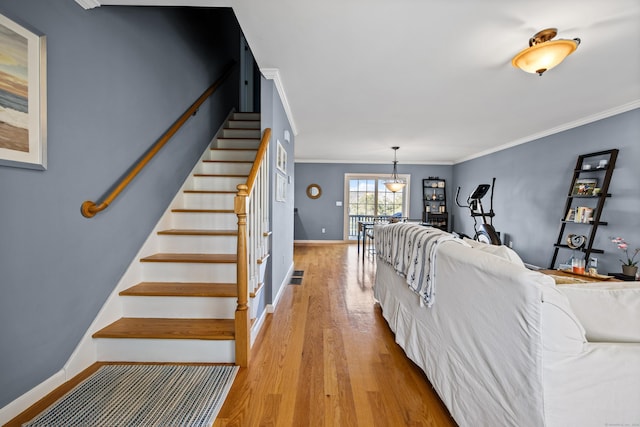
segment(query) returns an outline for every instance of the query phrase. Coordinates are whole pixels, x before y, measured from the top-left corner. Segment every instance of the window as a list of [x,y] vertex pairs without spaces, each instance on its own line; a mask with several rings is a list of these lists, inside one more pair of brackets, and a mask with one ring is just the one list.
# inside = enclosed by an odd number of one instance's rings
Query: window
[[378,216],[408,216],[408,209],[409,175],[400,175],[408,183],[402,190],[395,193],[391,192],[385,187],[384,182],[389,178],[388,174],[380,175],[345,174],[345,190],[348,203],[345,210],[345,239],[357,239],[358,221],[371,221]]

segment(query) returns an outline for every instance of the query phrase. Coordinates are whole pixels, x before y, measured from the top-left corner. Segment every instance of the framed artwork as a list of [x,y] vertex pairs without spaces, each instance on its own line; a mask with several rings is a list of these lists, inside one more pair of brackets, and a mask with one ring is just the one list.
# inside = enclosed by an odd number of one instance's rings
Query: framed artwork
[[281,202],[285,202],[286,200],[286,186],[287,182],[285,177],[277,172],[276,177],[276,201]]
[[0,165],[44,170],[47,166],[46,137],[46,39],[44,35],[36,33],[0,14]]
[[277,169],[284,173],[286,176],[287,170],[287,153],[283,146],[282,145],[278,139],[277,142],[277,159],[276,165]]

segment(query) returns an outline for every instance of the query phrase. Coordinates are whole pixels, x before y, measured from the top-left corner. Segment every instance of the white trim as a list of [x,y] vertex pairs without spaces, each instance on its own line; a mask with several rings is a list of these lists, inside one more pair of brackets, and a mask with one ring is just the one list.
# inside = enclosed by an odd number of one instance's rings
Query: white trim
[[[314,163],[325,164],[325,163],[338,164],[389,164],[388,160],[386,161],[357,160],[346,160],[324,159],[304,159],[294,158],[295,163]],[[441,162],[427,161],[423,162],[417,161],[413,161],[410,163],[399,163],[399,167],[411,165],[435,165],[442,166],[440,165],[449,166],[454,164],[454,161]]]
[[[232,7],[233,0],[190,0],[186,2],[183,0],[102,0],[96,3],[102,6],[167,6],[203,7]],[[78,3],[88,1],[93,4],[94,0],[76,0]]]
[[[349,173],[344,173],[343,190],[343,200],[348,201],[350,198],[349,179],[369,178],[383,181],[385,176],[389,177],[389,174],[379,173]],[[409,217],[410,210],[411,174],[398,174],[398,177],[405,180],[406,184],[405,188],[403,190],[404,197],[402,209],[404,214]],[[344,241],[349,241],[349,203],[347,202],[343,204],[343,237]]]
[[267,313],[268,315],[268,311],[266,308],[262,311],[261,315],[254,324],[254,325],[251,330],[250,345],[252,347],[255,341],[260,333],[262,327],[266,319]]
[[75,0],[78,4],[86,10],[92,9],[101,6],[100,2],[96,0]]
[[24,411],[68,380],[69,379],[64,369],[57,372],[52,376],[47,379],[17,398],[7,405],[0,409],[0,425],[4,425]]
[[293,118],[293,114],[291,110],[281,77],[280,76],[279,69],[275,68],[261,68],[260,70],[264,77],[269,80],[273,80],[274,84],[279,95],[286,115],[289,121],[293,134],[296,135],[298,134],[297,127]]
[[503,145],[479,152],[470,156],[467,156],[457,160],[453,164],[455,165],[470,160],[481,157],[532,141],[581,126],[626,112],[640,107],[640,100],[636,100],[629,103],[570,122],[561,125],[538,133],[521,138]]
[[289,283],[293,273],[294,269],[294,265],[293,261],[292,261],[283,281],[280,285],[278,292],[273,300],[271,304],[267,304],[265,311],[272,314],[275,310],[278,302],[284,291]]

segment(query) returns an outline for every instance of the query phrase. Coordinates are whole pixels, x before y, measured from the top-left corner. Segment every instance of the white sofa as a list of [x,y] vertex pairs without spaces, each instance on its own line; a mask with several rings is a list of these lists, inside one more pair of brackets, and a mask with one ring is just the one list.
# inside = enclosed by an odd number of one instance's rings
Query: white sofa
[[[378,254],[375,293],[385,318],[407,356],[422,368],[459,426],[526,426],[599,427],[621,425],[640,426],[640,287],[626,284],[565,288],[556,285],[551,277],[527,269],[514,252],[507,248],[475,244],[471,247],[446,239],[431,252],[436,255],[431,265],[434,290],[430,308],[407,286],[406,279],[388,262],[389,248],[378,247],[389,227],[417,226],[404,223],[375,227]],[[575,314],[569,298],[575,302],[579,316]],[[597,321],[590,321],[591,313],[596,313]],[[588,330],[595,323],[595,331]]]

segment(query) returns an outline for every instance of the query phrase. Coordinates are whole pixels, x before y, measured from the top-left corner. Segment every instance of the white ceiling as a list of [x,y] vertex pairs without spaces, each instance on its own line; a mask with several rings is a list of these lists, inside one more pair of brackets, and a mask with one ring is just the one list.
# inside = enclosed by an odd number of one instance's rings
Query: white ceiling
[[[295,161],[390,163],[394,155],[390,147],[398,144],[398,163],[451,164],[640,107],[640,0],[546,0],[537,2],[520,0],[331,0],[319,1],[289,0],[154,0],[105,0],[99,4],[119,4],[232,6],[261,70],[276,69],[295,132]],[[563,63],[539,77],[511,67],[511,58],[528,44],[529,37],[548,26],[558,28],[558,38],[581,38],[580,48]],[[81,4],[98,0],[76,0]]]

